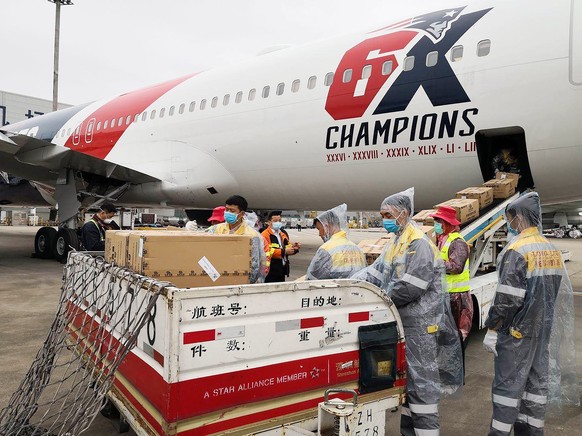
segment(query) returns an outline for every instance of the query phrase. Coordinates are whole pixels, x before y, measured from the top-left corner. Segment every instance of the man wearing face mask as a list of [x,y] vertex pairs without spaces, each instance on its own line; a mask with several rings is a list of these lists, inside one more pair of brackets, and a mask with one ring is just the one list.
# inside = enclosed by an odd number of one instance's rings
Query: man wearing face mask
[[306,276],[306,280],[318,280],[348,278],[355,273],[365,267],[366,263],[364,254],[358,246],[348,239],[346,234],[347,222],[346,216],[347,208],[347,204],[343,204],[335,208],[322,213],[314,220],[314,224],[319,233],[324,243],[317,251],[308,268]]
[[114,205],[109,203],[105,203],[101,205],[100,211],[95,214],[92,218],[83,225],[81,232],[81,242],[86,251],[105,251],[105,234],[106,230],[111,230],[120,228],[111,220],[116,213],[116,209]]
[[499,278],[496,293],[485,324],[489,328],[483,343],[485,349],[494,354],[495,374],[492,387],[493,414],[489,435],[510,435],[513,426],[514,435],[543,435],[546,404],[557,401],[578,403],[578,390],[575,372],[574,320],[572,288],[559,251],[541,233],[541,209],[538,194],[532,191],[515,200],[506,207],[505,214],[509,231],[517,234],[499,255],[497,269]]
[[284,282],[286,276],[289,277],[290,266],[288,257],[297,253],[300,247],[299,243],[290,244],[288,233],[282,228],[283,224],[281,220],[282,211],[273,211],[269,213],[267,224],[269,226],[262,232],[262,236],[269,248],[269,254],[267,257],[267,265],[269,268],[269,272],[265,280],[266,283],[275,282]]
[[470,291],[469,280],[470,282],[469,258],[470,250],[462,235],[458,233],[460,223],[456,217],[456,210],[449,206],[440,206],[435,214],[430,215],[434,220],[434,227],[441,256],[444,261],[446,273],[446,278],[452,312],[463,347],[463,367],[465,362],[464,353],[472,325],[473,313],[473,303]]
[[395,236],[385,247],[382,253],[374,263],[352,277],[370,282],[384,290],[398,308],[406,339],[407,382],[406,389],[406,400],[402,407],[400,433],[405,436],[424,435],[438,435],[440,426],[438,409],[441,394],[454,392],[462,383],[463,375],[461,345],[450,309],[447,295],[444,290],[444,265],[437,248],[412,220],[414,188],[389,196],[382,202],[380,211],[384,228]]
[[225,223],[216,224],[214,234],[223,234],[246,235],[252,237],[252,246],[250,283],[263,283],[267,272],[266,256],[269,249],[261,235],[249,225],[245,219],[248,203],[244,197],[237,195],[233,195],[226,200],[224,216]]

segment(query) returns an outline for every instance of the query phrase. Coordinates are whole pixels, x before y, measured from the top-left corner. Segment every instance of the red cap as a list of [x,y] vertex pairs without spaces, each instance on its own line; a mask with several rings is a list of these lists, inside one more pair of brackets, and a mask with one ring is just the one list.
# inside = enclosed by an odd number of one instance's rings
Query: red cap
[[452,225],[461,225],[460,221],[457,220],[456,215],[456,211],[453,207],[449,206],[439,206],[436,213],[428,215],[431,217],[440,219]]
[[221,206],[214,208],[211,217],[207,220],[210,222],[215,221],[219,221],[217,222],[222,223],[226,220],[224,218],[225,206]]

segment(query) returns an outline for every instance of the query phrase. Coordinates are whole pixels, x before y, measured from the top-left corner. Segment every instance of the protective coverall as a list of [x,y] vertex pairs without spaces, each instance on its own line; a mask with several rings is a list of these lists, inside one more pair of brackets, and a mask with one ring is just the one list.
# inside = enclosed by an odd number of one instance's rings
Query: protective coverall
[[[438,407],[441,393],[453,393],[462,383],[463,376],[462,368],[461,345],[450,309],[446,288],[444,264],[436,247],[409,217],[407,223],[396,233],[396,237],[387,245],[379,258],[371,265],[352,277],[374,283],[385,291],[397,307],[403,324],[406,340],[407,378],[407,398],[402,408],[400,432],[406,436],[418,435],[438,435],[440,426]],[[386,198],[382,204],[381,211],[390,206],[411,216],[413,189]]]
[[[551,398],[577,404],[578,396],[575,376],[571,374],[573,366],[575,371],[573,337],[573,322],[572,289],[559,251],[540,233],[541,223],[541,212],[538,194],[533,191],[519,198],[506,207],[506,217],[520,223],[522,230],[505,248],[499,256],[497,265],[499,277],[497,291],[486,322],[486,326],[497,331],[495,373],[492,389],[493,415],[489,435],[509,435],[513,426],[515,435],[543,435],[546,405]],[[550,395],[549,389],[552,384],[558,393]],[[560,383],[569,385],[560,390]]]
[[238,228],[232,231],[227,223],[221,223],[216,225],[213,233],[218,234],[225,234],[244,235],[252,237],[251,248],[251,262],[250,283],[263,283],[267,273],[267,266],[266,255],[268,249],[261,235],[248,224],[247,221],[243,220]]
[[347,221],[344,216],[347,211],[347,205],[344,204],[321,214],[315,219],[324,227],[327,241],[318,249],[308,268],[306,276],[306,280],[315,280],[348,278],[366,266],[365,255],[359,247],[347,238],[346,231],[342,229],[342,224],[347,228]]

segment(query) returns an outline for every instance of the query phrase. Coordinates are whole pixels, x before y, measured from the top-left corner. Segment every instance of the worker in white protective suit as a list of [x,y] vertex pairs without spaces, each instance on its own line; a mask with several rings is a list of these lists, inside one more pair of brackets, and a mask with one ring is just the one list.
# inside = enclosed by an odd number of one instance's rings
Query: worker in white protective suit
[[516,235],[499,255],[497,268],[499,277],[495,298],[485,324],[489,329],[484,340],[484,347],[495,355],[495,372],[492,389],[493,414],[489,435],[509,435],[513,427],[514,435],[543,435],[546,405],[551,401],[579,405],[578,386],[576,380],[575,361],[573,297],[571,285],[559,251],[541,233],[541,212],[539,195],[531,191],[509,204],[506,209],[506,217],[509,234]]
[[440,427],[438,409],[441,393],[453,393],[463,382],[463,373],[461,345],[452,314],[446,290],[445,267],[437,248],[410,218],[413,214],[413,202],[414,188],[389,196],[382,202],[380,212],[383,217],[383,228],[396,235],[387,245],[378,259],[371,265],[352,277],[373,283],[385,291],[397,307],[403,324],[406,342],[407,377],[406,400],[402,407],[400,433],[405,436],[422,435],[438,435]]
[[317,251],[308,268],[306,276],[306,280],[316,280],[348,278],[356,272],[364,268],[366,264],[365,255],[359,247],[347,238],[346,232],[347,226],[346,212],[348,206],[344,203],[317,216],[314,223],[324,243]]

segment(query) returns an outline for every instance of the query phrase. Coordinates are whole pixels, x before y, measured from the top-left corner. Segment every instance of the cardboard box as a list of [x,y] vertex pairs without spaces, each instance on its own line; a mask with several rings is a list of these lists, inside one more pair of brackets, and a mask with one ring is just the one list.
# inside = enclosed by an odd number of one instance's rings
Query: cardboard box
[[515,192],[515,187],[512,181],[508,179],[493,179],[488,181],[484,185],[485,187],[489,187],[493,189],[493,195],[495,199],[505,199],[511,197]]
[[378,238],[366,240],[362,240],[358,245],[364,253],[366,260],[367,265],[370,265],[379,257],[387,243],[393,238],[393,234],[388,234]]
[[512,173],[498,172],[496,174],[496,179],[507,180],[511,181],[512,185],[514,189],[517,189],[518,182],[520,177],[519,174]]
[[463,199],[467,198],[470,199],[477,199],[479,202],[479,208],[483,209],[493,203],[493,188],[487,187],[470,187],[456,193],[456,198]]
[[128,262],[127,256],[128,252],[128,245],[129,235],[133,232],[126,230],[107,230],[105,238],[105,261],[120,267],[128,267]]
[[437,211],[433,209],[429,209],[427,210],[423,210],[414,215],[411,219],[415,221],[426,226],[430,226],[434,225],[434,218],[433,218],[428,215],[433,214]]
[[201,234],[192,232],[176,231],[169,231],[163,232],[153,231],[151,232],[134,232],[129,236],[128,245],[128,266],[139,274],[169,281],[178,287],[199,287],[244,284],[249,283],[251,267],[251,236]]
[[473,220],[479,216],[479,201],[475,199],[453,199],[439,204],[434,207],[437,208],[440,206],[451,206],[456,210],[457,214],[457,218],[462,224],[469,221]]
[[432,226],[421,226],[421,230],[425,233],[434,244],[437,245],[436,232],[435,234],[434,227]]

